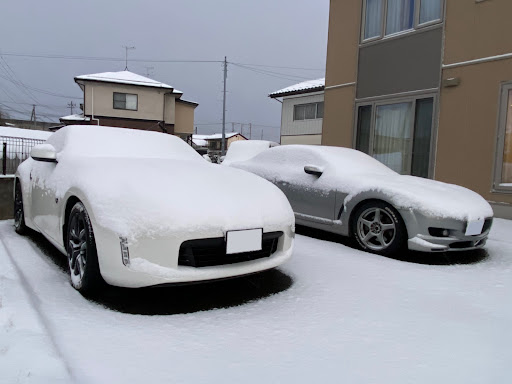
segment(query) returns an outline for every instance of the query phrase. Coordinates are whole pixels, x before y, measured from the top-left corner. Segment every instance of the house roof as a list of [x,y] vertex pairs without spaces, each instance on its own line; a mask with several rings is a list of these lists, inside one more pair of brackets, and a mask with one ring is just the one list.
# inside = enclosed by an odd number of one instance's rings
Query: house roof
[[184,93],[169,85],[134,73],[126,70],[125,71],[113,72],[106,72],[86,75],[76,76],[75,81],[79,80],[86,81],[95,81],[111,83],[115,83],[133,85],[168,89],[173,90],[173,93],[178,94]]
[[[222,139],[222,133],[216,133],[218,134],[209,135],[204,137],[204,140],[215,140]],[[246,137],[237,132],[226,132],[225,134],[225,138],[227,139],[233,137],[237,135],[239,135],[245,138]]]
[[90,117],[86,117],[81,114],[72,114],[74,115],[69,115],[61,117],[60,118],[61,122],[62,120],[69,121],[90,121]]
[[271,98],[276,98],[286,96],[296,95],[301,94],[314,92],[323,91],[325,87],[325,78],[320,78],[322,79],[310,80],[299,83],[277,91],[273,92],[268,95]]

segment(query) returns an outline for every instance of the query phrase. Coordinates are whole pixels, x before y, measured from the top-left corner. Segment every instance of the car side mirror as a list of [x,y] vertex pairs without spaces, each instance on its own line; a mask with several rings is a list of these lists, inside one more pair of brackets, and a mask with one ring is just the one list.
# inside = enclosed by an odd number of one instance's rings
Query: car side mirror
[[30,155],[33,159],[37,161],[57,163],[57,155],[54,147],[50,144],[41,144],[33,147],[30,153]]
[[312,165],[306,165],[304,168],[304,172],[308,174],[314,175],[318,177],[320,177],[323,173],[323,169],[320,167]]

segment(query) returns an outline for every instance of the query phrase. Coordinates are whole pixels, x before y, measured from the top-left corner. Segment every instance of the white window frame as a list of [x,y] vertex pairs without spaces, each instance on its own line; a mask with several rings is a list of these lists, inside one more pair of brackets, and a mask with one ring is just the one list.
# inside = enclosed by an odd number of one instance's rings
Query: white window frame
[[[298,104],[294,104],[292,114],[293,112],[293,120],[294,122],[299,121],[308,121],[320,119],[323,119],[323,117],[318,117],[318,105],[322,103],[324,103],[324,101],[319,101],[321,102],[314,102]],[[315,105],[315,117],[311,119],[309,119],[305,118],[305,114],[303,119],[297,119],[295,118],[296,114],[295,112],[297,107],[304,107],[308,105]],[[324,112],[325,114],[325,110],[324,109]],[[324,107],[325,108],[325,104]]]
[[361,23],[360,40],[362,44],[366,43],[391,38],[416,31],[426,27],[442,23],[444,19],[445,7],[445,0],[441,0],[441,15],[440,19],[432,20],[421,24],[419,23],[420,17],[420,0],[414,0],[414,13],[413,28],[387,35],[385,34],[386,28],[387,10],[388,0],[383,0],[384,3],[382,8],[381,21],[381,32],[380,36],[373,37],[365,39],[366,13],[366,6],[367,0],[363,0]]
[[498,106],[499,106],[498,115],[497,137],[495,154],[494,175],[492,188],[492,192],[501,193],[512,193],[512,187],[504,186],[502,182],[503,159],[504,155],[505,138],[508,107],[508,101],[509,91],[512,91],[512,81],[501,83]]
[[435,93],[426,93],[422,94],[417,94],[405,97],[385,98],[380,98],[367,101],[357,101],[355,105],[354,116],[353,141],[352,148],[356,149],[358,125],[359,125],[359,107],[368,106],[372,106],[371,114],[371,118],[369,144],[369,151],[368,155],[373,157],[375,128],[376,122],[376,115],[377,107],[402,103],[412,103],[412,122],[410,130],[411,144],[411,150],[408,157],[407,174],[411,175],[412,165],[412,160],[414,140],[414,133],[416,117],[416,104],[417,100],[432,98],[433,100],[432,120],[430,144],[429,162],[428,167],[428,178],[433,178],[435,160],[434,159],[435,153],[436,133],[435,129],[437,116],[437,105],[438,95]]

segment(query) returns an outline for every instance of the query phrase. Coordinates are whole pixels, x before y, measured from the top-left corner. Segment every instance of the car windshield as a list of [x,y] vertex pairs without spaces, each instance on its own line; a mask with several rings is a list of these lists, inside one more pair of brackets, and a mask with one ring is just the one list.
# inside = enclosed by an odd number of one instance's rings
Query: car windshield
[[178,159],[185,160],[197,160],[204,161],[201,156],[181,139],[175,136],[158,132],[152,132],[128,129],[97,126],[69,126],[63,128],[54,134],[46,142],[53,145],[58,153],[74,156],[89,157],[147,158]]

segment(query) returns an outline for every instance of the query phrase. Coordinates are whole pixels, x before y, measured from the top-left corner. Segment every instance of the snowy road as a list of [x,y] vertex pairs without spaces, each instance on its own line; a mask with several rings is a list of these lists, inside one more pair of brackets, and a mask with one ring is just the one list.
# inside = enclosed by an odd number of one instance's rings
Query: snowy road
[[[338,238],[321,235],[331,241],[297,235],[294,258],[278,271],[214,284],[158,289],[131,290],[111,288],[100,303],[86,300],[69,286],[62,257],[40,237],[20,237],[13,232],[12,221],[0,222],[0,383],[154,383],[158,382],[181,383],[302,383],[325,382],[363,383],[512,383],[512,305],[512,221],[496,220],[485,252],[468,255],[472,262],[444,265],[442,257],[437,265],[400,261],[360,252],[337,242]],[[403,258],[424,262],[425,257],[407,253]],[[460,254],[453,260],[464,261]]]

